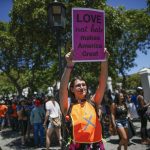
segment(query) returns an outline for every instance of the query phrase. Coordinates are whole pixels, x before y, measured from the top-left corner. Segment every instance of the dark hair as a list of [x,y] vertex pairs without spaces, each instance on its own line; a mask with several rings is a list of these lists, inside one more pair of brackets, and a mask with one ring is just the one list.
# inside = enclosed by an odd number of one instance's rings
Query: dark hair
[[121,95],[122,93],[124,97],[124,94],[121,92],[115,94],[114,102],[117,104],[119,104],[120,93]]
[[[85,80],[86,79],[84,79],[80,76],[79,76],[72,78],[72,79],[69,86],[69,92],[72,100],[74,101],[75,100],[75,96],[74,93],[71,91],[71,87],[72,89],[76,80],[85,81],[85,83],[87,87],[87,94],[88,94],[88,86]],[[87,95],[86,95],[86,96],[87,96]]]

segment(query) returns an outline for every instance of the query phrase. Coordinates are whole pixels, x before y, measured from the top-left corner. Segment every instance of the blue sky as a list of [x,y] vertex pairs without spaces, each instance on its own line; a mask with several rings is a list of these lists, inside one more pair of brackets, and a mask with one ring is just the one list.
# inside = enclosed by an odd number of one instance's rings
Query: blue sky
[[[127,9],[138,9],[145,8],[146,6],[146,0],[107,0],[107,4],[112,6],[114,7],[123,6]],[[137,65],[137,66],[131,69],[132,70],[127,73],[130,74],[138,72],[141,69],[145,67],[150,68],[150,50],[147,55],[145,55],[140,52],[138,52],[138,56],[135,61],[135,62]],[[10,19],[8,15],[11,9],[12,5],[12,0],[0,0],[0,21],[7,21],[7,23]]]
[[10,19],[8,15],[12,7],[12,0],[0,0],[0,21],[4,21],[8,22]]

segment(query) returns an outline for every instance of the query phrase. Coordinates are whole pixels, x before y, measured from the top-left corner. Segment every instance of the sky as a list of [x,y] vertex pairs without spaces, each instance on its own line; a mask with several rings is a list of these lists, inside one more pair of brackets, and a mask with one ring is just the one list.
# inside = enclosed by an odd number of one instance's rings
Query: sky
[[[123,6],[127,9],[141,9],[146,7],[146,0],[107,0],[107,4],[112,6],[114,7]],[[131,74],[136,73],[142,69],[145,68],[150,68],[150,52],[149,50],[147,55],[143,54],[140,52],[138,52],[138,55],[136,59],[135,58],[135,62],[137,66],[131,69],[127,74]],[[4,21],[9,22],[10,19],[8,14],[9,14],[10,11],[12,7],[12,0],[0,0],[0,21]]]

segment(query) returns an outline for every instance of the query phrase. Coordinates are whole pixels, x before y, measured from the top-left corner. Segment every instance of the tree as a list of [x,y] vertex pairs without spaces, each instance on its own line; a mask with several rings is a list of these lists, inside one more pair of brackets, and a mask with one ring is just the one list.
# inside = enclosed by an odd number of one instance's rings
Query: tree
[[126,88],[126,74],[128,70],[135,66],[134,61],[137,56],[137,51],[139,50],[146,54],[147,51],[150,47],[149,48],[150,41],[149,37],[150,29],[150,17],[146,12],[145,10],[126,10],[122,7],[119,8],[115,10],[111,10],[109,7],[107,11],[112,13],[108,16],[108,20],[112,21],[113,22],[109,24],[105,24],[108,25],[108,29],[106,33],[106,35],[109,40],[108,44],[109,44],[112,49],[111,53],[112,60],[111,58],[110,64],[110,68],[113,67],[112,70],[115,69],[118,73],[122,75],[123,79],[123,87]]
[[[11,22],[8,24],[4,23],[0,23],[0,70],[5,73],[11,82],[16,88],[19,94],[22,94],[22,89],[26,87],[30,87],[32,91],[31,93],[36,90],[37,91],[40,87],[46,88],[46,86],[51,85],[59,79],[58,68],[58,64],[57,45],[53,31],[49,27],[47,23],[47,8],[50,1],[44,0],[35,0],[37,1],[29,0],[23,1],[15,0],[13,6],[10,16],[11,16]],[[110,52],[111,56],[109,59],[109,75],[115,80],[118,74],[121,74],[123,77],[123,82],[125,87],[126,79],[126,75],[127,71],[135,65],[134,61],[137,55],[137,51],[140,50],[145,53],[146,53],[149,48],[150,38],[149,34],[150,26],[150,18],[147,9],[139,10],[126,10],[122,7],[115,9],[112,7],[106,5],[106,0],[101,1],[97,0],[94,1],[90,0],[78,0],[74,1],[70,0],[68,1],[64,1],[67,8],[67,21],[66,30],[63,37],[66,41],[65,44],[67,48],[71,46],[71,11],[72,7],[89,7],[97,9],[102,9],[105,11],[106,29],[106,46]],[[86,78],[89,82],[91,89],[94,89],[98,79],[97,79],[99,67],[99,63],[78,63],[75,68],[74,75],[79,73]],[[62,49],[62,56],[69,50],[67,49]]]
[[147,11],[150,12],[150,0],[147,0]]
[[[45,75],[45,70],[51,67],[53,68],[53,64],[55,64],[56,54],[56,50],[51,42],[55,43],[52,37],[47,24],[47,13],[46,2],[41,0],[35,2],[31,0],[27,1],[19,1],[15,0],[13,6],[11,14],[11,21],[7,30],[3,23],[3,26],[2,24],[0,37],[1,41],[0,45],[1,53],[0,68],[7,76],[17,89],[19,94],[21,95],[22,89],[26,87],[30,87],[33,94],[33,91],[38,89],[38,84],[36,83],[41,83],[41,78],[39,78],[38,74],[43,74],[43,78]],[[47,78],[44,78],[45,83],[50,84],[53,81],[47,83]],[[57,76],[54,77],[57,79]],[[56,69],[56,67],[55,72],[57,72]]]

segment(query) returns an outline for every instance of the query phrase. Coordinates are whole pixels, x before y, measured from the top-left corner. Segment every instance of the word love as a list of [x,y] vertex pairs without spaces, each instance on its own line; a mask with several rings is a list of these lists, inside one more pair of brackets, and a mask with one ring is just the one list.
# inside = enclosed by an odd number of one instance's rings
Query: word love
[[85,14],[82,16],[81,14],[77,14],[77,22],[83,23],[81,22],[90,23],[88,22],[96,23],[100,23],[101,24],[102,19],[100,15],[97,15]]

